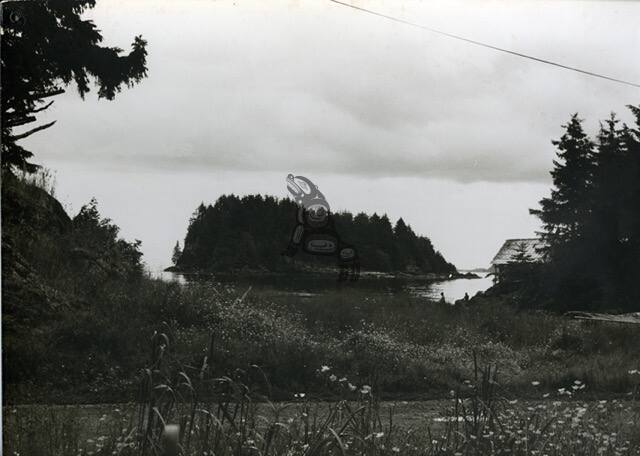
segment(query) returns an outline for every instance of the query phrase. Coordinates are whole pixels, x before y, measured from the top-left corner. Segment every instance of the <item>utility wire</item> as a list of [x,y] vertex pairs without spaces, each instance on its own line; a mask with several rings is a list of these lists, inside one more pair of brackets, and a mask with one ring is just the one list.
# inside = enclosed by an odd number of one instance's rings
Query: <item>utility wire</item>
[[607,80],[638,88],[640,88],[640,84],[615,78],[601,74],[566,65],[518,52],[496,46],[471,39],[419,24],[364,8],[353,5],[337,0],[327,0],[333,3],[393,21],[425,30],[451,38],[479,46],[487,48],[550,65],[584,74],[590,76]]

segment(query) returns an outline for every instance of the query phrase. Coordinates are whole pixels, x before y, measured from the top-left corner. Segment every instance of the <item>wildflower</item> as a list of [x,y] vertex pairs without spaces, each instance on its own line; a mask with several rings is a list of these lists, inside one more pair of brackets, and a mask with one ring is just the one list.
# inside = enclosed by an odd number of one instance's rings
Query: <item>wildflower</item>
[[338,381],[342,383],[347,381],[347,378],[345,377],[343,377],[339,379],[340,380]]
[[536,387],[540,385],[540,382],[538,381],[533,381],[531,382],[532,386]]
[[375,438],[382,438],[384,436],[384,432],[379,432],[375,433]]
[[393,447],[392,448],[392,452],[397,453],[401,452],[400,451],[399,447],[395,446]]
[[636,369],[633,369],[628,371],[628,374],[633,375],[640,375],[640,370]]
[[326,365],[322,365],[320,371],[321,372],[323,373],[329,371],[330,369],[330,367]]
[[304,398],[306,395],[306,393],[295,393],[294,396],[296,398]]
[[337,380],[337,376],[333,374],[329,377],[329,379],[331,382],[335,382]]
[[367,394],[371,393],[371,386],[367,385],[363,385],[360,392],[363,394]]
[[348,386],[351,391],[355,391],[356,390],[356,386],[349,382],[348,385]]

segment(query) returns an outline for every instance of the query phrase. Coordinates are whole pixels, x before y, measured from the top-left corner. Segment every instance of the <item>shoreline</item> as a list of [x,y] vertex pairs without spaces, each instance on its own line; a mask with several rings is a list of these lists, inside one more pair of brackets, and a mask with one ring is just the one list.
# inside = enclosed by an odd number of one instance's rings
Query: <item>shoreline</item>
[[[192,270],[182,270],[171,265],[160,272],[169,272],[186,277],[201,278],[212,277],[222,277],[224,278],[235,277],[243,279],[248,278],[281,278],[289,276],[302,275],[310,273],[328,277],[338,273],[338,269],[299,269],[288,271],[241,270],[222,272],[211,272]],[[480,279],[484,276],[474,272],[438,273],[415,274],[403,272],[391,272],[365,271],[360,273],[359,279],[390,280],[429,281],[436,282],[460,279]]]

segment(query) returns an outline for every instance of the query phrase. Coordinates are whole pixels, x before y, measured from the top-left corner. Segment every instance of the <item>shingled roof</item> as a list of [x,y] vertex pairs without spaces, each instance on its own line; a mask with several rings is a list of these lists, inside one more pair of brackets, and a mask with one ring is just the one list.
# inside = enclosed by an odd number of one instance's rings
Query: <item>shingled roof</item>
[[506,240],[491,262],[494,265],[500,265],[507,264],[514,261],[517,254],[524,248],[525,254],[532,260],[530,261],[536,263],[544,261],[544,256],[541,250],[546,247],[546,243],[540,239],[536,238],[525,238],[523,239],[510,239]]

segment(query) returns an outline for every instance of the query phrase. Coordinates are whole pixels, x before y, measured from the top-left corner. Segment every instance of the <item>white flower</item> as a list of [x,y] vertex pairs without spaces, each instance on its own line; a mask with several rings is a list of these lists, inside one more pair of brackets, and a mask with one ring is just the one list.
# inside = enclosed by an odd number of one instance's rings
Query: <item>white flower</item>
[[531,382],[532,386],[536,387],[540,385],[540,382],[538,381],[533,381]]
[[367,385],[363,385],[360,392],[363,394],[367,394],[371,393],[371,386]]
[[330,370],[330,367],[326,365],[322,365],[320,371],[322,372],[326,372]]
[[351,391],[355,391],[356,390],[356,386],[349,382],[348,385],[348,386]]
[[335,382],[337,380],[337,376],[333,374],[329,377],[329,378],[331,382]]

